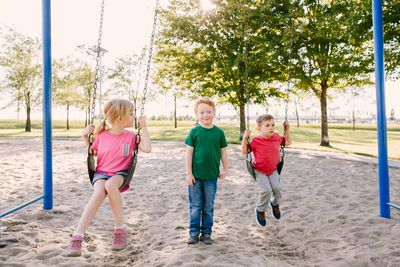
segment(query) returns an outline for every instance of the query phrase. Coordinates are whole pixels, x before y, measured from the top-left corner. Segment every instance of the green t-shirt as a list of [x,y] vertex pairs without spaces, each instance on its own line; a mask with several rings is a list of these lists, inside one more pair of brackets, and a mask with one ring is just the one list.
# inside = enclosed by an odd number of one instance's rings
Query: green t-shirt
[[188,145],[194,148],[192,160],[192,168],[193,176],[198,179],[206,179],[204,180],[214,179],[218,178],[221,158],[221,148],[227,147],[226,139],[224,133],[221,129],[214,125],[212,128],[205,128],[199,125],[191,130],[185,142]]

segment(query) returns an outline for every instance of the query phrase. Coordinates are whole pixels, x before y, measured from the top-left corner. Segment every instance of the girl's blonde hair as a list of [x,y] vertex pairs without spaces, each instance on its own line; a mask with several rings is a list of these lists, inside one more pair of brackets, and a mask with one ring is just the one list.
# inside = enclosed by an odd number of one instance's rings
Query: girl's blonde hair
[[215,114],[216,111],[215,104],[211,98],[207,97],[203,97],[199,99],[195,102],[194,109],[196,116],[198,112],[198,106],[203,103],[208,105],[212,107]]
[[134,111],[134,106],[130,101],[123,99],[113,99],[106,103],[105,107],[104,108],[104,118],[99,124],[96,128],[94,134],[95,137],[101,132],[105,130],[110,129],[113,123],[119,116],[123,116],[129,113]]

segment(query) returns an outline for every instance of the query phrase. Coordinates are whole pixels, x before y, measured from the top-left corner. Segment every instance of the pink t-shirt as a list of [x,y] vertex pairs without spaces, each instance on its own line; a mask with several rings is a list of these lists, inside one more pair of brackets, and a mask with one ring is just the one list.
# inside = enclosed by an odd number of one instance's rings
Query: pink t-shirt
[[250,146],[255,158],[253,162],[254,169],[264,174],[269,175],[274,172],[277,167],[277,165],[280,161],[280,151],[279,153],[280,145],[284,139],[278,133],[274,133],[270,138],[266,138],[259,136],[254,137],[250,142]]
[[126,129],[122,134],[118,135],[114,135],[106,131],[100,132],[95,140],[94,144],[92,146],[92,150],[96,150],[98,152],[97,157],[97,162],[96,173],[103,173],[109,175],[113,175],[119,171],[128,170],[129,168],[135,145],[135,133]]

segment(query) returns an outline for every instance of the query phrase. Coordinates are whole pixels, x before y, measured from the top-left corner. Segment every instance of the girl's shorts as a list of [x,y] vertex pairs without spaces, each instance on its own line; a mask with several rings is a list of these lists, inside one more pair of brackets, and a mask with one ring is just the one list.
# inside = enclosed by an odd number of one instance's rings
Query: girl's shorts
[[[94,185],[94,183],[98,180],[103,179],[107,180],[113,176],[114,175],[107,175],[103,173],[95,173],[93,178],[92,185]],[[120,171],[114,174],[115,175],[121,175],[125,178],[128,174],[128,172],[126,171]]]

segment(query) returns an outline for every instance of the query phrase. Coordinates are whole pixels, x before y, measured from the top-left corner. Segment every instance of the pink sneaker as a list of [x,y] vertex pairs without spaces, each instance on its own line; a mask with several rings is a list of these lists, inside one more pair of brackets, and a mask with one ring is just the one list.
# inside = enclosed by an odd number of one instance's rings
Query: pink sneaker
[[124,249],[126,246],[126,232],[125,228],[123,229],[118,229],[114,230],[114,238],[111,249],[114,251],[118,251]]
[[82,237],[77,236],[73,236],[68,247],[68,250],[66,256],[71,257],[77,257],[81,256],[82,238]]

